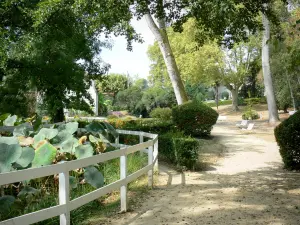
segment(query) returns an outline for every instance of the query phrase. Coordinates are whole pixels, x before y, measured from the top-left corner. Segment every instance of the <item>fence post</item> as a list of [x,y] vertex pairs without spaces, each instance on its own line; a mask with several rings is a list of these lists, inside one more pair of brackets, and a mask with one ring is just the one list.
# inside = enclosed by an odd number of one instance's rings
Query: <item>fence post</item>
[[119,134],[117,138],[115,138],[115,142],[117,149],[119,146]]
[[[121,186],[120,190],[121,208],[121,212],[126,212],[127,210],[127,184],[123,183],[125,184]],[[120,157],[120,179],[126,179],[127,175],[127,157],[128,156],[124,155]]]
[[[140,134],[139,137],[139,143],[143,143],[144,139],[144,138],[143,134]],[[144,154],[143,153],[143,149],[140,150],[140,155]]]
[[[65,213],[60,215],[60,225],[70,225],[70,214],[69,207],[68,205],[70,200],[69,197],[70,188],[69,185],[69,172],[67,169],[67,167],[66,166],[64,172],[59,174],[59,204],[61,205],[65,205],[66,211]],[[62,163],[64,163],[63,161]]]
[[148,151],[148,165],[152,165],[151,171],[150,169],[148,172],[148,185],[151,189],[153,186],[153,146],[149,146]]
[[[154,144],[154,151],[153,155],[154,159],[158,157],[158,138]],[[154,171],[158,173],[159,173],[158,163],[158,159],[157,159],[154,165]]]

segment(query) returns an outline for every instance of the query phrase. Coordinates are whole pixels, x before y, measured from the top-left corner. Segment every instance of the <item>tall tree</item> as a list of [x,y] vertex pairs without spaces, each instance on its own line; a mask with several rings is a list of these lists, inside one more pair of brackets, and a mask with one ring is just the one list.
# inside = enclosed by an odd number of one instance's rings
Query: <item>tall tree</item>
[[[42,1],[5,0],[0,2],[0,71],[1,85],[0,89],[2,106],[7,105],[11,100],[10,96],[17,96],[16,100],[23,100],[27,91],[36,89],[43,97],[43,101],[47,106],[51,114],[59,120],[63,119],[62,115],[63,107],[90,110],[87,101],[92,102],[87,90],[91,79],[106,72],[107,68],[97,56],[106,44],[98,40],[100,34],[108,35],[113,32],[117,35],[126,35],[128,42],[128,49],[131,49],[131,40],[141,40],[130,25],[131,13],[128,9],[128,3],[120,2],[116,7],[116,2],[103,0],[91,1],[52,1],[48,0]],[[13,107],[9,107],[8,111],[19,114]]]
[[129,81],[128,77],[124,74],[108,74],[110,75],[103,76],[98,80],[96,82],[97,87],[98,91],[104,94],[111,95],[113,98],[113,104],[114,104],[117,93],[124,90],[128,87],[129,83]]
[[[166,22],[171,25],[180,30],[182,23],[184,22],[190,17],[196,18],[198,26],[204,29],[206,35],[201,34],[199,37],[199,43],[208,38],[223,40],[223,43],[231,45],[233,41],[238,41],[247,38],[246,28],[250,31],[256,31],[259,26],[259,22],[255,19],[261,10],[262,11],[271,16],[270,9],[264,8],[262,2],[254,0],[247,1],[241,0],[235,1],[227,0],[221,1],[217,0],[207,1],[200,0],[184,1],[172,1],[157,0],[152,2],[149,4],[143,4],[141,8],[144,10],[146,20],[150,29],[158,42],[167,68],[170,79],[172,83],[178,104],[185,102],[187,98],[180,75],[168,37],[166,30]],[[155,22],[154,17],[157,21],[157,25]],[[272,0],[268,0],[264,2],[269,2]]]
[[257,38],[251,36],[249,42],[242,42],[238,44],[235,44],[233,48],[227,51],[224,58],[225,64],[225,69],[223,69],[223,84],[225,84],[227,88],[231,91],[232,95],[232,107],[233,111],[239,111],[238,104],[238,93],[240,89],[245,82],[245,78],[250,75],[252,63],[260,56],[258,42]]
[[[264,28],[263,32],[262,49],[262,64],[264,81],[265,91],[267,99],[268,108],[269,116],[269,122],[271,123],[275,123],[280,120],[279,119],[275,96],[272,79],[270,65],[270,46],[269,48],[270,40],[270,22],[265,13],[262,13],[263,26]],[[264,4],[265,9],[266,8],[270,8],[268,4]]]

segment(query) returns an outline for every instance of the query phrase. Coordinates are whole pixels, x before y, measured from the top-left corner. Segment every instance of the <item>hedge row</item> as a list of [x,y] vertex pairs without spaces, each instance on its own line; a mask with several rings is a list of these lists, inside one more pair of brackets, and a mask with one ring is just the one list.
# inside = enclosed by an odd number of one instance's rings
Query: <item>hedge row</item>
[[198,159],[198,151],[200,146],[200,142],[196,139],[191,137],[186,136],[181,133],[176,132],[178,133],[169,132],[169,133],[159,136],[159,157],[165,161],[169,162],[178,166],[183,166],[189,169],[195,169]]
[[279,125],[275,128],[275,134],[276,140],[280,148],[279,150],[285,166],[285,168],[292,170],[300,170],[300,110]]

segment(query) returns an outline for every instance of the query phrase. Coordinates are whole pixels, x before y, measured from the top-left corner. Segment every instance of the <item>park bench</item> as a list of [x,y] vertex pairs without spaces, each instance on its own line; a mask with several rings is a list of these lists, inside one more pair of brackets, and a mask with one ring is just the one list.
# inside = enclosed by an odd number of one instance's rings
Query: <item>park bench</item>
[[242,130],[248,130],[249,131],[253,129],[254,125],[254,123],[249,123],[248,127],[246,128],[242,128]]
[[240,128],[245,127],[247,126],[248,122],[248,120],[242,120],[241,123],[236,124],[236,126]]

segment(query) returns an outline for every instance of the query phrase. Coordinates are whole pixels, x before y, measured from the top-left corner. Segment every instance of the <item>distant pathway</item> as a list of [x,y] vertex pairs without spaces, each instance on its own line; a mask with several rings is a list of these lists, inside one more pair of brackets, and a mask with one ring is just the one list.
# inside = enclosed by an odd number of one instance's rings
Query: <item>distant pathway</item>
[[227,129],[217,125],[213,132],[216,139],[226,147],[225,157],[208,171],[204,172],[191,172],[179,173],[164,166],[160,167],[159,185],[153,190],[139,208],[120,216],[116,219],[112,220],[110,224],[129,224],[133,225],[144,224],[198,224],[204,225],[208,224],[229,225],[243,224],[248,225],[256,224],[267,225],[300,225],[300,173],[283,171],[281,160],[276,143],[266,141],[252,135],[241,134],[241,131]]

